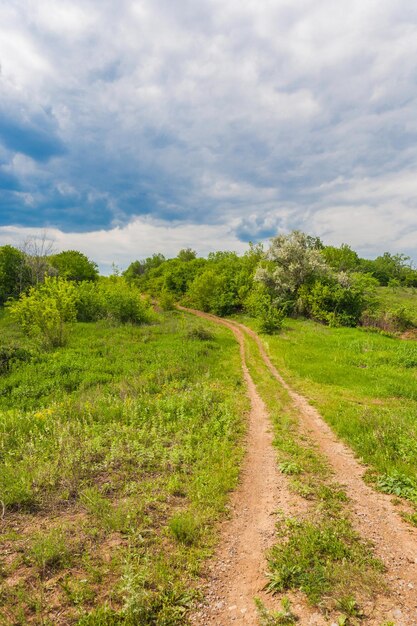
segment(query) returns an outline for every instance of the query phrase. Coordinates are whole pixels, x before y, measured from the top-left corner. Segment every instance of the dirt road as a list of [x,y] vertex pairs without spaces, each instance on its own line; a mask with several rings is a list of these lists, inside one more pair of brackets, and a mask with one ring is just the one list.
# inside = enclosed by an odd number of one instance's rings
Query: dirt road
[[[239,487],[233,495],[230,520],[225,524],[219,549],[207,572],[206,602],[193,619],[195,624],[223,626],[230,624],[258,624],[253,598],[261,595],[266,579],[265,551],[274,543],[275,512],[279,509],[287,514],[294,514],[304,505],[289,491],[285,477],[278,472],[272,441],[272,428],[263,402],[248,371],[244,346],[244,334],[249,335],[257,344],[266,367],[282,386],[287,390],[298,410],[301,427],[318,446],[334,471],[335,479],[344,485],[351,503],[352,523],[361,536],[373,542],[375,554],[385,563],[389,593],[375,607],[372,617],[364,622],[371,625],[391,621],[397,626],[417,626],[417,531],[402,520],[390,497],[376,492],[363,481],[365,467],[358,462],[350,449],[339,441],[317,411],[306,399],[291,388],[277,371],[257,334],[249,328],[241,324],[198,311],[182,309],[196,315],[227,327],[232,331],[240,346],[243,370],[251,404],[247,440],[247,452]],[[330,623],[305,605],[298,607],[299,623],[319,625]]]
[[276,457],[272,444],[273,437],[272,430],[264,404],[257,391],[246,364],[243,332],[232,323],[219,318],[214,318],[198,311],[189,311],[198,316],[210,319],[229,328],[233,333],[240,347],[243,373],[250,401],[250,412],[248,420],[246,446],[247,450],[239,485],[232,498],[230,519],[223,527],[222,539],[214,561],[209,566],[205,591],[206,601],[193,617],[193,623],[200,625],[256,624],[257,620],[254,600],[254,596],[262,596],[265,601],[271,603],[270,597],[266,599],[263,588],[267,582],[265,552],[274,543],[275,513],[278,509],[291,513],[293,499],[287,488],[285,479],[277,470]]

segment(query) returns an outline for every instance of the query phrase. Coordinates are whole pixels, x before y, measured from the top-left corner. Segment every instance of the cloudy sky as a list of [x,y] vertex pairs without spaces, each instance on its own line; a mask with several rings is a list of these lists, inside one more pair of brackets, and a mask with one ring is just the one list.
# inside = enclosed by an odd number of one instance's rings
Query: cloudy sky
[[296,228],[321,236],[326,243],[349,243],[367,257],[385,250],[408,252],[417,262],[417,3],[413,0],[123,0],[9,0],[0,4],[0,244],[19,242],[29,234],[46,230],[59,249],[78,248],[107,268],[114,261],[124,267],[131,260],[159,250],[170,256],[188,244],[202,254],[214,249],[244,250],[249,240],[256,241]]

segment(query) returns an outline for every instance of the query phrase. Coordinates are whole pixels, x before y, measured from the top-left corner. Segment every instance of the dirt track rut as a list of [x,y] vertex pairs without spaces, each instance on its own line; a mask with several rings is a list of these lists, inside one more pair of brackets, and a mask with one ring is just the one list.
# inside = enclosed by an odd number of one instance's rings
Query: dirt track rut
[[[365,467],[358,462],[349,448],[339,441],[315,408],[289,386],[274,366],[257,334],[242,324],[190,309],[181,309],[228,327],[239,343],[244,375],[251,404],[247,440],[247,452],[238,489],[233,495],[231,506],[231,519],[225,524],[219,549],[207,572],[206,603],[194,616],[193,623],[201,625],[258,624],[253,601],[254,596],[266,596],[261,592],[266,580],[265,552],[273,544],[275,520],[274,512],[279,510],[292,515],[300,505],[295,496],[289,492],[285,478],[278,471],[272,442],[273,436],[266,409],[247,368],[244,344],[244,334],[249,335],[257,344],[264,362],[273,376],[287,390],[298,410],[301,426],[316,443],[334,471],[335,479],[344,485],[351,504],[353,525],[362,537],[373,542],[375,554],[385,563],[389,594],[372,610],[373,616],[367,624],[377,624],[390,619],[398,626],[417,626],[417,531],[403,521],[388,496],[376,492],[363,481]],[[299,623],[316,625],[329,623],[305,607],[298,607]]]
[[206,602],[193,617],[193,623],[200,625],[257,624],[254,596],[265,596],[262,590],[267,582],[265,552],[274,543],[275,513],[280,508],[290,513],[292,498],[286,487],[285,480],[277,470],[276,457],[272,444],[273,437],[272,430],[264,404],[257,391],[246,364],[243,332],[232,323],[192,310],[195,315],[212,320],[230,329],[239,343],[244,377],[250,400],[250,412],[248,424],[246,445],[247,449],[239,485],[232,497],[230,518],[223,527],[222,539],[215,558],[209,565],[205,590]]

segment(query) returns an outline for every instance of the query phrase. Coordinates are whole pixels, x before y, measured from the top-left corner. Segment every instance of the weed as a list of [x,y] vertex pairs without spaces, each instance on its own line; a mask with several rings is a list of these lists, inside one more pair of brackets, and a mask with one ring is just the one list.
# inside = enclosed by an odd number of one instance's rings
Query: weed
[[414,526],[417,527],[417,512],[413,513],[402,513],[401,516],[408,522]]
[[29,552],[29,556],[39,569],[43,575],[47,572],[52,571],[66,567],[70,564],[72,555],[71,550],[68,544],[68,539],[63,530],[59,528],[46,533],[39,533],[34,536]]
[[386,474],[379,477],[376,482],[376,487],[382,492],[399,496],[415,501],[417,501],[417,485],[415,481],[409,477],[403,475],[398,472],[394,472],[391,474]]
[[297,475],[302,473],[302,469],[299,464],[293,461],[284,461],[279,464],[279,468],[282,473],[288,475]]
[[198,340],[203,341],[214,341],[214,335],[212,331],[208,329],[203,326],[197,326],[192,328],[188,331],[187,336],[190,339]]
[[78,579],[67,577],[60,582],[60,586],[66,595],[70,603],[76,606],[92,602],[96,595],[93,587],[90,585],[88,580],[84,579]]
[[201,526],[198,520],[189,512],[181,512],[172,517],[169,523],[169,529],[177,540],[181,543],[190,546],[197,542],[201,532]]
[[282,611],[269,611],[264,604],[259,598],[255,598],[255,602],[257,609],[261,626],[290,626],[295,624],[298,620],[297,616],[292,611],[290,602],[288,598],[284,597],[281,599]]
[[88,512],[96,518],[106,530],[112,531],[127,532],[135,519],[134,512],[128,505],[124,506],[121,504],[117,506],[113,506],[111,502],[106,498],[102,496],[96,487],[89,487],[80,492],[80,500]]
[[339,599],[336,604],[337,609],[343,612],[347,617],[351,617],[362,618],[364,614],[363,613],[356,600],[352,595],[348,595],[350,596],[345,596]]
[[318,522],[303,521],[290,519],[285,520],[285,525],[283,535],[283,541],[274,546],[270,554],[270,580],[267,586],[268,590],[274,592],[280,592],[293,589],[301,589],[312,603],[316,604],[336,589],[339,578],[343,569],[349,564],[351,568],[359,567],[372,578],[372,570],[380,569],[381,565],[373,557],[368,547],[362,543],[349,525],[346,519],[330,519],[324,518]]
[[77,622],[77,626],[120,626],[126,623],[121,615],[116,611],[106,606],[95,609],[89,613],[84,613]]

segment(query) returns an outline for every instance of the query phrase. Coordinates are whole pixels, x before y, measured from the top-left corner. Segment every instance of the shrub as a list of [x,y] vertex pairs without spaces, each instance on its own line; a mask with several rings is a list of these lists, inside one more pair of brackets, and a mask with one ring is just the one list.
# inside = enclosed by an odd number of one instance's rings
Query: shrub
[[136,289],[131,287],[123,278],[113,278],[100,284],[99,289],[102,294],[105,310],[105,316],[117,322],[139,324],[149,322],[152,316],[150,307],[148,303],[142,299],[140,292]]
[[282,325],[285,318],[285,314],[283,310],[275,307],[271,304],[266,308],[264,309],[260,315],[260,328],[261,332],[268,334],[272,334],[282,328]]
[[373,278],[359,274],[347,274],[343,272],[336,276],[315,282],[312,286],[304,285],[300,288],[297,306],[299,311],[331,326],[356,326],[365,308],[374,304],[374,295],[376,282]]
[[266,287],[263,284],[257,283],[244,302],[244,307],[247,312],[260,320],[260,330],[267,334],[271,334],[282,328],[282,325],[285,318],[285,310],[276,306],[273,302],[271,297]]
[[195,544],[200,535],[200,524],[192,514],[188,512],[179,513],[170,519],[169,526],[170,530],[174,536],[179,542],[189,546]]
[[165,290],[161,293],[159,300],[159,304],[163,311],[170,311],[175,310],[175,300],[173,296],[169,291]]
[[105,317],[106,305],[103,292],[96,283],[84,281],[86,282],[80,282],[77,288],[77,321],[87,322],[96,321]]
[[402,332],[414,326],[410,313],[405,306],[399,306],[383,311],[364,311],[361,317],[360,322],[362,326],[378,328],[384,331],[391,332]]
[[5,373],[9,371],[13,363],[28,361],[32,358],[32,354],[27,350],[19,346],[0,346],[0,374]]
[[67,338],[67,323],[76,321],[76,287],[71,283],[59,278],[45,277],[44,283],[30,289],[29,294],[22,295],[19,300],[9,305],[12,316],[19,324],[25,334],[39,339],[47,347],[55,347],[64,345]]
[[202,326],[198,326],[193,328],[188,331],[187,336],[190,339],[194,339],[202,341],[210,341],[214,339],[214,336],[212,332]]
[[190,286],[188,292],[187,301],[196,308],[222,316],[229,314],[234,310],[237,296],[226,273],[217,271],[214,269],[208,269],[201,274],[197,276]]
[[142,299],[140,292],[134,286],[130,286],[124,278],[113,277],[110,279],[103,279],[100,283],[84,282],[80,283],[77,288],[77,320],[87,322],[102,319],[109,319],[116,322],[141,324],[150,321],[152,316],[150,306],[146,301]]

